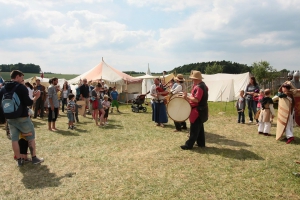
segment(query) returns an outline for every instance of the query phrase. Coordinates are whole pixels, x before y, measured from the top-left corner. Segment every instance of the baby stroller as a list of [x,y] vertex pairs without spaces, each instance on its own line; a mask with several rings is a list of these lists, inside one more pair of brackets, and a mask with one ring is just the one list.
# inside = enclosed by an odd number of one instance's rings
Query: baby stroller
[[147,110],[147,108],[142,106],[142,104],[143,104],[145,100],[146,94],[142,94],[138,96],[137,95],[136,99],[133,99],[133,102],[131,108],[132,108],[132,112],[139,112],[141,110],[144,112],[148,111]]

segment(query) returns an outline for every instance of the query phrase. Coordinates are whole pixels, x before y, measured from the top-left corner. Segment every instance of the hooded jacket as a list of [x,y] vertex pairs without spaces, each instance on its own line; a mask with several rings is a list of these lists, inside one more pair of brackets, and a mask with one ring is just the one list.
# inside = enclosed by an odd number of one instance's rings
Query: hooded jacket
[[[28,109],[27,107],[32,105],[34,101],[29,98],[29,94],[28,90],[25,85],[21,84],[19,84],[19,85],[15,91],[19,98],[22,105],[23,109],[22,113],[20,117],[28,117]],[[14,86],[18,84],[17,82],[13,81],[6,81],[4,86],[0,91],[0,100],[1,110],[2,108],[2,99],[5,92],[3,88],[5,88],[6,92],[7,92],[11,91],[14,87]]]

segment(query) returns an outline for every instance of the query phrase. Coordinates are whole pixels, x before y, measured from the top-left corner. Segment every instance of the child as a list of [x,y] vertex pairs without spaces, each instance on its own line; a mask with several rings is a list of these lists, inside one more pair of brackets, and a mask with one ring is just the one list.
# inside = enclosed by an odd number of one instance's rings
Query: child
[[257,110],[257,111],[261,109],[261,104],[262,100],[264,97],[264,91],[265,90],[261,89],[258,96]]
[[69,124],[68,130],[69,129],[73,130],[74,128],[74,124],[73,126],[74,121],[74,117],[75,107],[76,105],[74,101],[75,97],[75,95],[71,93],[70,93],[68,97],[69,101],[67,104],[67,114],[69,122],[68,124]]
[[273,106],[273,101],[270,97],[271,91],[270,93],[270,89],[266,89],[264,92],[265,97],[262,99],[261,104],[261,112],[260,112],[258,120],[259,120],[258,125],[259,123],[258,130],[258,134],[263,134],[266,136],[270,136],[271,122],[273,119],[275,115],[275,112]]
[[20,133],[19,138],[19,142],[18,140],[20,151],[20,157],[22,161],[22,163],[32,162],[31,161],[31,159],[27,158],[28,142],[26,139],[26,136],[30,136],[33,134],[31,133]]
[[236,104],[236,106],[238,114],[238,123],[242,122],[244,125],[245,121],[245,113],[244,115],[245,105],[244,90],[241,90],[240,92],[240,96],[237,101]]
[[[287,140],[286,144],[288,144],[294,141],[293,130],[294,111],[294,107],[295,103],[294,102],[292,93],[291,89],[291,85],[284,83],[279,90],[279,92],[283,92],[278,94],[279,98],[288,98],[290,100],[292,108],[289,114],[291,116],[289,116],[285,130]],[[280,113],[277,114],[280,115]]]
[[107,120],[110,106],[110,101],[108,99],[108,95],[104,95],[104,101],[102,103],[103,107],[105,111],[104,118],[104,124],[107,125],[108,124]]

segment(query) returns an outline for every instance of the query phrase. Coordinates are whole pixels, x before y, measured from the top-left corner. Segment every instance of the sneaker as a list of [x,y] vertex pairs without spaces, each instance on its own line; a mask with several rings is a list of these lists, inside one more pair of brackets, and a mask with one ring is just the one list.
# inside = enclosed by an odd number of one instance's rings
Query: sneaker
[[249,123],[253,123],[254,122],[250,120]]
[[32,164],[39,164],[45,161],[44,160],[43,158],[39,158],[35,156],[35,157],[32,158]]
[[290,144],[293,140],[294,142],[294,137],[290,137],[287,141],[286,144]]
[[23,166],[24,162],[24,160],[20,158],[21,159],[17,159],[17,166],[19,167]]
[[29,158],[26,159],[24,159],[24,164],[31,162],[33,161]]

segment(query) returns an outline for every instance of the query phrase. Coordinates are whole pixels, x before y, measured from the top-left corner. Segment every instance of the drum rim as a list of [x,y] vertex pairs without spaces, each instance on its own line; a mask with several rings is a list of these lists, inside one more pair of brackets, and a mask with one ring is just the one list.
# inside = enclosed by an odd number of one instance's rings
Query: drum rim
[[[190,107],[190,112],[192,109],[192,107],[189,102],[185,99],[180,97],[174,97],[174,98],[170,100],[167,104],[167,108],[168,108],[168,106],[169,104],[172,100],[177,98],[185,100],[187,102],[188,102],[188,103]],[[167,114],[173,121],[178,122],[183,122],[185,121],[189,118],[190,114],[185,120],[181,121],[175,120],[169,115],[168,109],[167,110],[166,108]]]

